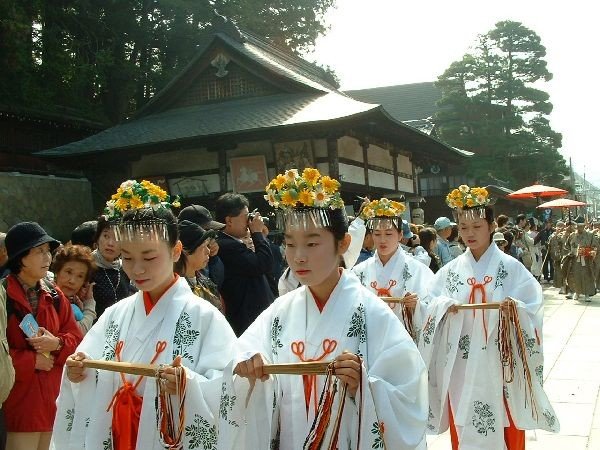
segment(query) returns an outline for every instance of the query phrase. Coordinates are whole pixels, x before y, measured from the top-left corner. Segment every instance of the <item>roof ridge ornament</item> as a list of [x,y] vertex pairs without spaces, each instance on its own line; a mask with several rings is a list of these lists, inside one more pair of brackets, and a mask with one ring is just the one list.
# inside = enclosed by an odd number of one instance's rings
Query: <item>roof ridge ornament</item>
[[217,69],[216,76],[222,78],[228,75],[228,70],[225,69],[230,60],[223,52],[219,52],[215,58],[211,61],[211,65]]
[[230,19],[218,13],[217,9],[213,9],[213,14],[214,14],[212,26],[215,34],[221,33],[225,34],[230,37],[241,43],[246,42],[246,38],[242,34],[238,26]]

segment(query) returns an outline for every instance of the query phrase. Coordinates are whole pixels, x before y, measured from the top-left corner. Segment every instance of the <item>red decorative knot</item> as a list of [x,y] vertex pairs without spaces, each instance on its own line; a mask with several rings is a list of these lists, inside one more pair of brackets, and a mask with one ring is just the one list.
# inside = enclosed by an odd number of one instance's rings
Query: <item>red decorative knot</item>
[[[305,350],[305,343],[302,341],[291,342],[291,351],[303,362],[308,362],[321,361],[327,356],[334,352],[337,346],[337,341],[332,339],[324,339],[322,343],[323,353],[316,358],[306,358],[304,354]],[[316,380],[316,375],[303,375],[304,390],[305,396],[306,412],[308,417],[309,408],[311,397],[313,398],[315,412],[317,411],[318,403]]]

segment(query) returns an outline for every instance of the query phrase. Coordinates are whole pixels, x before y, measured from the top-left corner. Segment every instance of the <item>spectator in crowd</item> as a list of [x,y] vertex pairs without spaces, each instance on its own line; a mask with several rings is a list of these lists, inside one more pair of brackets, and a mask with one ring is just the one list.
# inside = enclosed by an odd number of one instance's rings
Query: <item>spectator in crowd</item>
[[496,231],[493,235],[493,241],[502,252],[506,253],[507,241],[503,233],[498,231]]
[[453,258],[460,256],[464,252],[464,248],[459,241],[459,234],[457,225],[452,225],[452,231],[448,239],[450,252]]
[[450,250],[450,244],[448,240],[452,232],[452,227],[456,224],[447,217],[438,217],[434,223],[434,227],[438,236],[436,253],[440,260],[442,267],[453,259],[454,259]]
[[96,233],[98,222],[97,220],[93,220],[84,222],[76,227],[71,234],[71,244],[76,245],[83,245],[93,250],[94,248],[94,240]]
[[[265,308],[272,303],[274,297],[269,285],[266,275],[272,270],[273,258],[270,246],[262,234],[263,222],[259,212],[254,212],[250,217],[248,208],[249,204],[247,198],[241,194],[227,193],[218,198],[216,205],[216,219],[226,225],[219,231],[218,240],[220,250],[219,254],[225,269],[225,277],[221,292],[225,305],[225,314],[236,335],[241,335],[244,331]],[[255,251],[250,250],[242,241],[247,234],[249,228]]]
[[440,266],[440,261],[435,251],[437,244],[437,234],[435,229],[426,227],[419,232],[419,237],[421,245],[426,251],[431,260],[429,266],[429,267],[434,274],[439,270]]
[[528,233],[530,240],[531,238],[530,246],[532,253],[532,265],[530,271],[539,282],[541,280],[542,272],[542,252],[540,240],[536,243],[535,239],[538,234],[538,227],[535,219],[532,217],[528,219],[529,225],[529,229]]
[[554,273],[554,265],[553,258],[548,255],[548,244],[550,238],[554,232],[553,224],[551,219],[548,219],[545,223],[544,227],[537,235],[534,239],[534,244],[541,244],[541,254],[543,262],[542,272],[545,280],[549,282],[553,279]]
[[496,219],[497,227],[497,231],[504,228],[508,225],[509,219],[509,217],[503,214],[499,214]]
[[90,282],[96,269],[95,262],[90,248],[83,245],[66,245],[58,250],[55,256],[51,267],[54,273],[56,284],[70,301],[74,316],[83,335],[87,333],[93,324],[96,318],[96,303],[93,296],[93,287]]
[[[7,300],[7,339],[15,371],[15,384],[3,406],[6,413],[7,447],[12,450],[30,449],[45,450],[49,447],[56,410],[55,402],[59,392],[62,372],[66,358],[74,352],[82,337],[68,300],[46,277],[51,261],[51,251],[58,247],[59,242],[49,236],[41,226],[34,222],[21,222],[10,228],[6,237],[6,245],[9,259],[7,263],[11,272],[4,282]],[[31,314],[39,326],[39,331],[28,336],[19,326],[27,314]]]
[[[179,221],[187,220],[196,224],[205,230],[213,230],[217,231],[224,228],[225,224],[214,220],[209,210],[204,206],[193,204],[182,209],[177,217]],[[202,271],[204,275],[212,280],[220,291],[224,280],[224,267],[222,262],[218,255],[219,250],[219,246],[216,239],[211,239],[209,244],[210,256],[208,264]]]
[[272,292],[275,298],[279,296],[278,289],[278,281],[283,272],[283,256],[281,253],[279,246],[274,243],[269,237],[269,228],[265,225],[263,228],[262,232],[265,239],[268,243],[270,247],[273,258],[273,264],[272,269],[267,275],[268,282]]
[[412,225],[405,221],[402,221],[402,236],[400,239],[400,245],[405,252],[412,256],[418,261],[424,264],[428,267],[431,260],[425,249],[421,246],[421,242],[419,239],[419,235],[414,231]]
[[514,239],[514,235],[512,231],[508,230],[502,233],[506,242],[506,243],[503,249],[504,253],[508,254],[518,259],[518,255],[516,253],[516,248],[513,243]]
[[6,334],[7,325],[6,321],[7,317],[6,312],[6,292],[3,284],[0,284],[0,372],[0,450],[4,450],[6,442],[6,430],[2,405],[8,396],[13,386],[15,379],[15,373],[11,357],[9,352]]
[[195,223],[188,220],[180,220],[178,224],[179,236],[182,243],[183,251],[186,257],[179,260],[176,265],[176,272],[185,278],[193,293],[206,300],[222,312],[223,312],[223,304],[216,284],[209,278],[203,274],[202,270],[207,266],[210,256],[210,248],[211,242],[216,236],[216,230],[205,230]]
[[362,247],[356,264],[357,265],[373,256],[374,254],[375,247],[373,239],[372,230],[366,230],[365,237],[364,235]]
[[102,215],[98,221],[96,233],[94,240],[96,248],[93,252],[94,257],[97,268],[93,278],[93,296],[96,302],[96,309],[97,317],[100,317],[106,308],[112,305],[135,292],[136,290],[131,284],[129,279],[122,268],[122,262],[120,256],[120,247],[115,238],[114,230],[112,224]]

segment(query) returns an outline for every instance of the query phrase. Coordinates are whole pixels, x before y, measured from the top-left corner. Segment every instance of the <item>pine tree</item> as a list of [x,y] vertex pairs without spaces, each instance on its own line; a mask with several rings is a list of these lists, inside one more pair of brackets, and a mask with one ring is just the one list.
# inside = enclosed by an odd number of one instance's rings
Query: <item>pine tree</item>
[[443,95],[440,104],[443,108],[436,116],[440,137],[452,145],[477,153],[468,163],[467,175],[484,184],[490,181],[490,173],[495,179],[508,180],[512,187],[519,187],[536,182],[559,184],[567,171],[564,159],[558,152],[562,137],[549,126],[548,115],[553,111],[548,94],[538,88],[539,84],[552,78],[544,59],[546,51],[538,35],[518,22],[504,21],[496,24],[495,28],[487,33],[479,36],[473,51],[451,65],[437,80]]

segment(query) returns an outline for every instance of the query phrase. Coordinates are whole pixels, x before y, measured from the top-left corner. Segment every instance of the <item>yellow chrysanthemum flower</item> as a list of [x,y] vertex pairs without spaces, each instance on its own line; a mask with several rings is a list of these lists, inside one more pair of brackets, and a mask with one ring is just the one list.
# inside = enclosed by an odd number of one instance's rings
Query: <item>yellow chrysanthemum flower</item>
[[273,179],[272,184],[274,184],[278,190],[282,189],[282,188],[285,184],[287,180],[285,176],[281,174],[279,174],[276,176],[277,177]]
[[144,207],[144,204],[141,199],[137,196],[133,196],[129,201],[130,207],[133,209],[138,209]]
[[290,191],[286,189],[281,195],[281,204],[285,205],[286,206],[295,206],[296,202],[296,199],[294,199]]
[[311,168],[305,168],[302,176],[307,183],[311,186],[313,186],[317,184],[318,180],[321,175],[319,171],[317,169]]
[[314,202],[314,193],[311,191],[307,190],[303,190],[299,192],[298,201],[304,205],[305,206],[313,206]]
[[116,199],[115,205],[115,209],[117,209],[123,211],[127,210],[129,207],[129,203],[128,199],[124,198],[121,197],[121,198]]
[[468,207],[472,207],[476,205],[475,201],[471,198],[467,198],[466,203],[466,204]]
[[328,176],[325,176],[321,178],[321,183],[325,192],[329,193],[329,194],[333,193],[339,189],[340,185],[340,184],[337,180],[333,179]]

